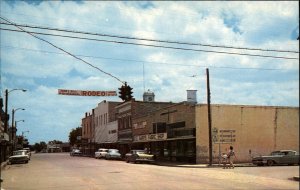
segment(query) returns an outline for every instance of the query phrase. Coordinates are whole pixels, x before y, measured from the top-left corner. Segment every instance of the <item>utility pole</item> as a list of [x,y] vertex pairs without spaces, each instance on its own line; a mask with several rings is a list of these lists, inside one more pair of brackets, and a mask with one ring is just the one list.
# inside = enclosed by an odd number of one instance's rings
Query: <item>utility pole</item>
[[208,68],[206,68],[207,80],[207,98],[208,114],[208,121],[209,137],[209,164],[211,167],[212,163],[212,133],[211,116],[210,99],[210,87],[209,76],[209,72]]

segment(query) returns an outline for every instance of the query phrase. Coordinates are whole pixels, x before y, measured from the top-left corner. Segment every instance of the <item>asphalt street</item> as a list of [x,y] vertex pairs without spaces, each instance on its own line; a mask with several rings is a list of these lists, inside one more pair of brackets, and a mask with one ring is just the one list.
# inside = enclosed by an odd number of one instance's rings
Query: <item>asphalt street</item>
[[206,189],[299,189],[299,182],[292,180],[293,176],[299,176],[299,166],[284,166],[262,167],[237,167],[234,169],[224,169],[216,167],[211,168],[201,167],[173,167],[150,164],[129,164],[124,161],[108,160],[102,160],[86,157],[72,157],[65,153],[43,153],[39,154],[32,154],[31,161],[27,164],[8,165],[1,173],[3,181],[1,188],[5,190],[82,190],[121,190],[141,190],[145,189],[158,190],[186,190],[193,189],[193,190]]

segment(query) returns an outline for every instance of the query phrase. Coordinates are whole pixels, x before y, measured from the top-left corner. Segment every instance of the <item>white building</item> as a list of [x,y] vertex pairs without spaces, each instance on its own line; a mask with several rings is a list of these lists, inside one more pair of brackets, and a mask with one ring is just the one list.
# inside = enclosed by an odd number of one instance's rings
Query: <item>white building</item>
[[94,142],[97,144],[109,143],[113,143],[117,142],[118,138],[118,124],[116,120],[116,116],[115,107],[121,102],[110,102],[105,100],[101,102],[100,102],[96,108],[94,110],[94,125],[95,129]]

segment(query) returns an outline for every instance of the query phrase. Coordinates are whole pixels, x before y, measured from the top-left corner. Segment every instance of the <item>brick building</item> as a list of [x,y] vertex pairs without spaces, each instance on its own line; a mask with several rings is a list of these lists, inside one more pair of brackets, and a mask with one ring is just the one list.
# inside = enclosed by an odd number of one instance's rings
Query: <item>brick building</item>
[[155,155],[157,159],[164,160],[168,160],[189,162],[194,163],[196,159],[195,116],[195,105],[187,102],[182,102],[180,103],[174,104],[151,112],[139,117],[133,117],[132,119],[133,127],[132,125],[133,142],[131,148],[136,149],[147,149],[151,153]]
[[92,113],[87,113],[86,111],[84,119],[83,117],[82,120],[82,130],[81,145],[82,153],[86,155],[93,155],[94,153],[95,146],[94,141],[94,136],[95,132],[94,127],[94,109],[92,109]]
[[129,151],[133,141],[132,126],[132,118],[139,117],[146,114],[158,109],[174,104],[175,103],[167,102],[151,102],[137,101],[133,100],[125,102],[117,106],[116,107],[116,111],[118,123],[118,146],[122,155],[124,155]]

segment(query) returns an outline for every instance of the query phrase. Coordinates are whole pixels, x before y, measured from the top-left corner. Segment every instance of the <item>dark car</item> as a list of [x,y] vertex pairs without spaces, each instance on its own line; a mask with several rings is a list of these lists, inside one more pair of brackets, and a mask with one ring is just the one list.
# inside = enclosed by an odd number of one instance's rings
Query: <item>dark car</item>
[[27,153],[25,152],[27,151],[22,151],[22,150],[20,151],[14,151],[12,156],[9,157],[9,164],[22,163],[28,163],[29,159],[29,157]]
[[70,156],[82,156],[82,152],[78,149],[74,149],[70,152]]
[[299,165],[300,161],[299,157],[299,153],[293,150],[280,150],[278,151],[273,151],[270,155],[266,156],[261,156],[255,157],[252,159],[252,163],[259,166],[266,165],[270,166],[275,165],[295,165],[293,164]]
[[135,163],[140,162],[145,162],[152,163],[156,160],[154,160],[154,155],[150,154],[149,154],[144,150],[131,150],[130,152],[125,155],[125,160],[127,163],[131,162]]

